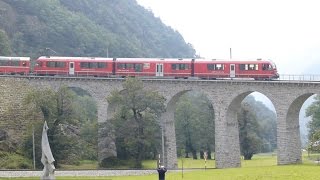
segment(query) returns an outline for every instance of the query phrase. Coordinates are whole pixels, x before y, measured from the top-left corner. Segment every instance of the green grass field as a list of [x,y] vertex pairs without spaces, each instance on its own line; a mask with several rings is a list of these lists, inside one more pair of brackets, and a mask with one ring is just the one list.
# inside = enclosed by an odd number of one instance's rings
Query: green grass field
[[[315,163],[314,160],[310,160],[305,154],[303,157],[303,163],[295,165],[288,165],[276,166],[277,162],[276,155],[267,154],[261,154],[259,155],[255,155],[252,160],[248,161],[241,160],[241,168],[217,169],[212,169],[214,166],[214,161],[212,160],[207,161],[207,168],[211,168],[205,170],[204,167],[204,160],[179,159],[179,168],[181,168],[183,163],[184,168],[203,168],[204,169],[191,170],[180,170],[175,172],[169,170],[166,175],[166,180],[236,180],[252,180],[250,179],[259,180],[281,179],[288,180],[286,179],[299,180],[313,180],[320,179],[320,164]],[[121,180],[158,180],[157,173],[152,175],[142,176],[133,176],[111,177],[56,177],[57,180],[74,180],[78,179],[82,180],[86,179]],[[145,169],[146,168],[150,169],[155,167],[156,161],[145,161],[143,164]],[[40,178],[38,176],[33,178],[21,178],[27,180],[35,180]],[[313,159],[315,157],[319,157],[319,155],[313,155]]]

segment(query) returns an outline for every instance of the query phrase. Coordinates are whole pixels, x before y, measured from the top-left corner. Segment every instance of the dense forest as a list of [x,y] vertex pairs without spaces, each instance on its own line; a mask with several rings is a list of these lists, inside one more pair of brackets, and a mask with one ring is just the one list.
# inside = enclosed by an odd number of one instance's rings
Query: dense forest
[[[0,55],[15,56],[27,56],[36,57],[49,53],[53,55],[70,56],[130,57],[195,57],[195,51],[191,44],[186,43],[180,33],[162,23],[161,19],[155,17],[153,13],[138,5],[135,0],[79,0],[75,1],[71,0],[0,0]],[[46,52],[49,48],[50,52]]]

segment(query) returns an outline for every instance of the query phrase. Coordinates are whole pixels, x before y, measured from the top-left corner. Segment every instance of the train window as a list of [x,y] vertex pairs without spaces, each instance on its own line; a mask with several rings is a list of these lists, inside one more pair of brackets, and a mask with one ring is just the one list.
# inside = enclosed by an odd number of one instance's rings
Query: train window
[[81,62],[80,65],[81,68],[89,68],[89,63],[87,62]]
[[262,64],[262,70],[272,70],[272,66],[269,64]]
[[135,73],[136,72],[142,72],[142,64],[134,64]]
[[36,66],[41,67],[42,67],[43,62],[42,64],[42,62],[37,62]]
[[98,67],[98,63],[96,62],[90,62],[89,64],[89,68],[97,68]]
[[150,63],[144,63],[143,66],[144,69],[150,69]]
[[105,68],[107,66],[106,63],[100,62],[81,62],[80,65],[81,68],[92,68],[90,69],[95,68]]
[[23,62],[22,65],[23,66],[25,67],[27,65],[26,62]]
[[190,69],[189,64],[172,64],[171,66],[173,70],[186,70]]
[[222,64],[216,64],[216,70],[224,70],[224,65]]
[[214,70],[214,64],[207,64],[207,69],[210,70]]
[[258,64],[240,64],[239,68],[241,69],[239,70],[258,70]]
[[246,68],[245,64],[240,64],[239,67],[240,70],[247,70],[244,68]]
[[55,62],[47,62],[47,67],[55,67]]
[[207,69],[210,70],[224,70],[224,65],[222,64],[207,64]]
[[98,62],[98,68],[106,68],[107,66],[107,64],[103,62]]
[[125,69],[125,67],[126,67],[124,63],[119,63],[118,65],[117,63],[117,68],[120,69]]
[[134,65],[132,63],[128,63],[127,65],[126,63],[126,69],[132,69]]
[[8,66],[8,61],[0,61],[0,66]]
[[56,67],[65,67],[65,62],[57,62],[56,65]]
[[4,60],[6,61],[0,61],[0,66],[19,66],[19,61],[10,61]]
[[51,62],[47,62],[47,67],[54,67],[58,68],[65,67],[65,64],[67,63],[63,62],[59,62],[49,61]]
[[179,64],[179,69],[181,70],[185,70],[186,69],[186,65],[184,64]]
[[19,66],[19,61],[12,61],[11,65],[14,66]]

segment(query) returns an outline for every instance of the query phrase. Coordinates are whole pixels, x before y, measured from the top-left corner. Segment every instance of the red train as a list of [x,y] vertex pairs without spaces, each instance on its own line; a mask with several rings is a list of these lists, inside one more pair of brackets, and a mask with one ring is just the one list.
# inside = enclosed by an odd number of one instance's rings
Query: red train
[[[238,61],[234,60],[198,59],[175,59],[141,58],[113,58],[81,57],[46,57],[42,56],[37,59],[33,70],[29,72],[30,64],[30,59],[21,57],[19,63],[15,63],[16,66],[9,65],[10,57],[0,57],[0,73],[13,74],[27,74],[31,73],[34,75],[49,75],[78,76],[114,77],[148,77],[171,78],[192,78],[190,77],[205,79],[234,78],[252,78],[258,80],[267,80],[276,79],[279,77],[276,66],[272,61],[257,59],[259,60]],[[19,58],[10,58],[14,60]]]
[[0,56],[0,74],[29,74],[30,70],[30,58],[28,57],[8,57]]

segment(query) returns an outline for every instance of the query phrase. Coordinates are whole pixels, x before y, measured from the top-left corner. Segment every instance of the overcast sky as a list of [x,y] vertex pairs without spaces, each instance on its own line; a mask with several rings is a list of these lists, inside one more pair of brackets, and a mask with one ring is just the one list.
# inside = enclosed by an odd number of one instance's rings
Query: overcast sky
[[226,59],[230,57],[229,50],[232,47],[232,55],[233,59],[264,58],[273,60],[277,65],[280,74],[305,74],[315,64],[320,64],[320,1],[314,0],[218,0],[136,0],[139,4],[150,10],[167,25],[181,33],[185,41],[192,44],[200,56],[207,58],[221,58]]

